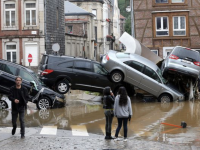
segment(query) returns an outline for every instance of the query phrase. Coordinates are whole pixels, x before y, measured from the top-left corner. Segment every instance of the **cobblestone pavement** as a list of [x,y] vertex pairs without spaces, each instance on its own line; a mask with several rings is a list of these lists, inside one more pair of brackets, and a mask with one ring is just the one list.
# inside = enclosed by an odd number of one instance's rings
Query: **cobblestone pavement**
[[9,133],[4,132],[5,130],[0,132],[0,149],[3,150],[12,150],[10,149],[17,150],[63,150],[61,149],[70,150],[124,150],[200,150],[200,147],[193,146],[177,145],[173,145],[157,142],[141,140],[131,139],[131,138],[126,142],[122,141],[124,140],[119,141],[109,140],[104,140],[104,136],[100,135],[90,134],[86,137],[77,137],[70,135],[70,131],[62,130],[58,130],[59,134],[55,136],[44,135],[40,135],[39,133],[41,129],[37,128],[29,128],[27,129],[26,130],[26,137],[25,139],[21,139],[19,133],[13,136]]

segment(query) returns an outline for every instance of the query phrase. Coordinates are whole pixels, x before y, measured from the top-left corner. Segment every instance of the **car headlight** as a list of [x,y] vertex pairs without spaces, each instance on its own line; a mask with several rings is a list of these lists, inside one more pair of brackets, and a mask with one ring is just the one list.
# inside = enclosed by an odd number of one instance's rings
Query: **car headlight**
[[64,102],[64,99],[61,98],[56,96],[55,99],[60,102]]

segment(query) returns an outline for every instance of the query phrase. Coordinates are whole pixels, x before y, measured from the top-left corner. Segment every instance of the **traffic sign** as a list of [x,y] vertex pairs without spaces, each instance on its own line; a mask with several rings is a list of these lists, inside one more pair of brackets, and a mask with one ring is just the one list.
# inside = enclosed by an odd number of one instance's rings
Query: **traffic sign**
[[32,59],[32,55],[30,53],[28,56],[28,62],[31,63],[33,58]]

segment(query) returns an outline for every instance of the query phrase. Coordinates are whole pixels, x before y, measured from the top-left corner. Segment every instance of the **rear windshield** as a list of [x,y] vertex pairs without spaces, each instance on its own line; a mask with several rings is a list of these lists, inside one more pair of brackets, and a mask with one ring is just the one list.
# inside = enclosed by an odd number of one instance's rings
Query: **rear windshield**
[[130,54],[128,53],[124,53],[118,52],[116,55],[117,58],[130,58]]
[[200,55],[195,51],[186,49],[187,48],[177,47],[176,47],[172,53],[173,55],[177,56],[182,59],[189,58],[193,59],[193,61],[198,61],[199,63],[200,59]]
[[41,60],[40,64],[45,64],[47,56],[45,55],[44,54]]

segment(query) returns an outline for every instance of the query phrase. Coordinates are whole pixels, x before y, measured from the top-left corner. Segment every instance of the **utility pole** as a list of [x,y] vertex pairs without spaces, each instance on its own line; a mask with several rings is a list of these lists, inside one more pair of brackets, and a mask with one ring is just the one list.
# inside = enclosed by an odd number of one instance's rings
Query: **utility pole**
[[131,35],[135,38],[134,24],[134,13],[133,0],[130,0],[131,12]]

